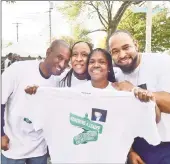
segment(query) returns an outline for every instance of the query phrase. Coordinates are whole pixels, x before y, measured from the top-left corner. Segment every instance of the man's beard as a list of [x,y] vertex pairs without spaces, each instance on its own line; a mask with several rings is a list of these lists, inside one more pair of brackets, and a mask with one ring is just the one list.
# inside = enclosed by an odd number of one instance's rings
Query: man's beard
[[129,65],[125,65],[123,66],[115,63],[116,66],[120,68],[123,72],[129,74],[135,70],[137,63],[138,59],[138,55],[135,55],[137,56],[133,59],[131,64]]

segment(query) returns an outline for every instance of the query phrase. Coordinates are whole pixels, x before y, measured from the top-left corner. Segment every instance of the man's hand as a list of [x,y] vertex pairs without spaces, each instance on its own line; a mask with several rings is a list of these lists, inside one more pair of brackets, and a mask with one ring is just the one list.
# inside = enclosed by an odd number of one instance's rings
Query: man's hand
[[134,93],[135,97],[142,101],[146,102],[151,101],[149,100],[155,101],[155,97],[153,96],[152,92],[149,91],[138,87],[134,87],[132,90]]
[[26,93],[31,95],[36,93],[37,89],[39,86],[27,86],[27,88],[25,90]]
[[1,137],[1,149],[5,151],[7,151],[9,148],[9,139],[7,135],[5,135]]
[[136,87],[131,83],[127,81],[123,81],[125,82],[118,82],[112,83],[112,86],[116,89],[120,91],[127,91],[131,92],[132,91],[134,93],[135,97],[139,99],[140,101],[147,102],[151,100],[155,100],[154,99],[152,92],[149,91],[138,87]]
[[128,157],[130,164],[145,164],[143,160],[142,160],[138,154],[133,151],[129,153]]
[[127,81],[122,81],[124,82],[116,82],[112,83],[112,86],[116,89],[120,91],[132,91],[132,90],[134,87],[135,86],[131,83]]

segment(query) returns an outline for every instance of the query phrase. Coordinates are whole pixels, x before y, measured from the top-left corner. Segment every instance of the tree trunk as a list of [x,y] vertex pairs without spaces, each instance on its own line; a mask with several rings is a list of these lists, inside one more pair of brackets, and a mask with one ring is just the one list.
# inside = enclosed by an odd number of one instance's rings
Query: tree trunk
[[109,46],[108,42],[111,35],[116,31],[118,24],[115,24],[113,27],[113,25],[109,28],[107,32],[106,42],[105,45],[107,46],[105,46],[107,51],[109,51]]

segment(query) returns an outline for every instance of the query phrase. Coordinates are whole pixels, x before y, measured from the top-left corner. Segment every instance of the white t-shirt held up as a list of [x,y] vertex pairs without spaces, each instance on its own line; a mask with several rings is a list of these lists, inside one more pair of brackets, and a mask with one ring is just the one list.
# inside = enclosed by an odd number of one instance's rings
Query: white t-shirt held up
[[[91,92],[83,90],[78,90],[70,88],[58,88],[40,87],[37,91],[36,95],[25,95],[24,100],[27,99],[27,101],[22,101],[24,106],[29,106],[29,110],[25,109],[14,113],[15,114],[25,116],[31,120],[36,130],[43,129],[43,135],[48,145],[52,163],[56,164],[57,163],[125,163],[127,155],[135,137],[139,136],[144,138],[151,144],[155,145],[160,143],[160,139],[155,120],[155,107],[154,103],[142,103],[134,97],[132,93],[126,92],[120,92],[109,90],[91,89]],[[100,116],[100,118],[96,117]]]

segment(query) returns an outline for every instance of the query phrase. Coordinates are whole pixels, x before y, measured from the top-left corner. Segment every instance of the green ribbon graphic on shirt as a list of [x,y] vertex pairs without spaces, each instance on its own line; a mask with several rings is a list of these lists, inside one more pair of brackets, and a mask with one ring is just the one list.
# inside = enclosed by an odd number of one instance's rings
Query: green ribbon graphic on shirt
[[85,115],[85,117],[81,117],[74,114],[70,113],[70,123],[75,126],[83,129],[84,131],[73,138],[73,143],[76,145],[83,144],[87,143],[91,141],[97,141],[98,137],[98,134],[101,134],[103,129],[103,126],[88,119],[88,114]]
[[32,123],[28,118],[24,118],[23,120],[28,123],[31,124]]
[[88,132],[83,132],[73,138],[73,142],[75,145],[84,144],[91,141],[97,141],[98,137],[98,132],[94,131],[86,131]]

